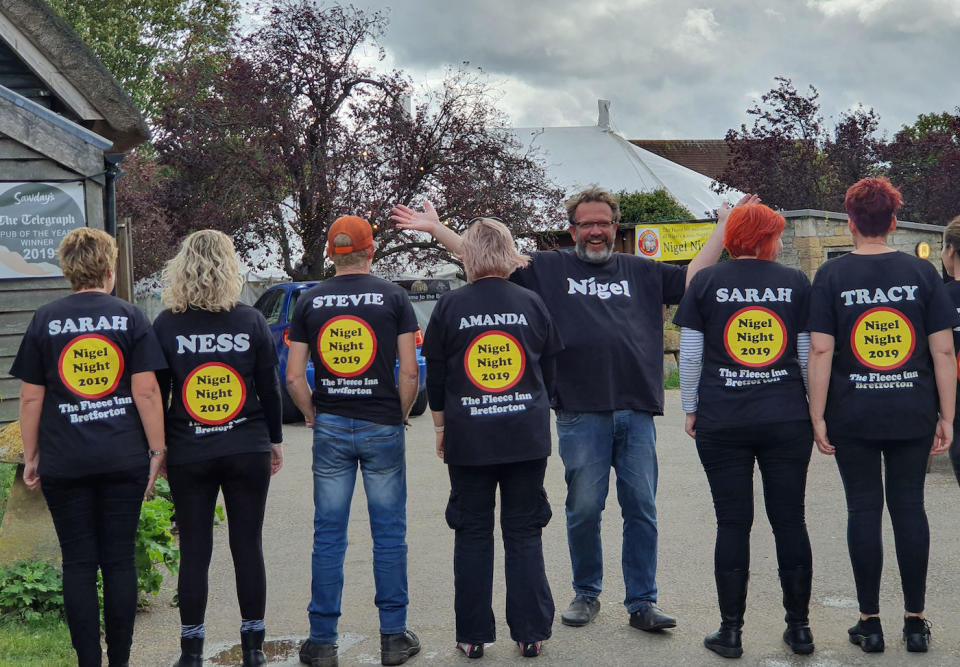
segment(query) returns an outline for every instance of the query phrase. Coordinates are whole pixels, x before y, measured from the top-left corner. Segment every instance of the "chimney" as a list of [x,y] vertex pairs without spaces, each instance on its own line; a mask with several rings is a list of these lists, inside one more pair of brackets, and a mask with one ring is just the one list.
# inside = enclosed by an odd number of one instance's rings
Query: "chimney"
[[605,129],[609,129],[610,125],[610,118],[609,109],[611,104],[610,100],[600,99],[599,98],[598,103],[599,112],[598,117],[598,127]]

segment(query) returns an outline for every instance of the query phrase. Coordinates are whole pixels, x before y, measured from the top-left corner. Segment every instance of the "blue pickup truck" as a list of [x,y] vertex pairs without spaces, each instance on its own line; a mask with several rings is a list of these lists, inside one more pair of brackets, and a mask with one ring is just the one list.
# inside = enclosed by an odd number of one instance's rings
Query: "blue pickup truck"
[[[273,285],[264,292],[254,305],[265,317],[275,342],[279,359],[279,374],[281,382],[283,401],[283,418],[286,423],[301,420],[302,416],[287,392],[284,381],[289,349],[289,325],[297,300],[301,294],[316,285],[317,281],[311,282],[290,282]],[[416,416],[423,414],[427,406],[426,383],[426,363],[421,354],[421,346],[423,341],[422,330],[418,330],[416,336],[416,352],[419,369],[418,395],[410,414]],[[312,390],[314,384],[314,369],[312,361],[308,360],[306,376]],[[398,372],[396,367],[395,380]]]

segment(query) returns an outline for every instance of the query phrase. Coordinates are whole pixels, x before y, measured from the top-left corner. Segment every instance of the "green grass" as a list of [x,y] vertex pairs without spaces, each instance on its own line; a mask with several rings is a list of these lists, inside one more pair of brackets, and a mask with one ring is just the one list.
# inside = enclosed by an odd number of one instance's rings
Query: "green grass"
[[12,464],[6,464],[0,463],[0,522],[2,519],[15,475],[16,466]]
[[46,617],[40,620],[31,622],[13,622],[8,619],[0,620],[0,667],[68,667],[76,664],[76,657],[70,641],[69,632],[65,622],[59,619]]
[[673,369],[664,381],[664,389],[675,389],[679,388],[680,384],[679,375],[679,370]]

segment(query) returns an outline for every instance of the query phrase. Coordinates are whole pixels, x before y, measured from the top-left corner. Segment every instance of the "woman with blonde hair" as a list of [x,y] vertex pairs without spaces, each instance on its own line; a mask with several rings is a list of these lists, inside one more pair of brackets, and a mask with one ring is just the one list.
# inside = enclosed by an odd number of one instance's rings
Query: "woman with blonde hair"
[[190,667],[202,664],[208,577],[213,541],[212,530],[217,496],[223,491],[242,622],[241,639],[244,666],[266,664],[262,648],[265,631],[266,578],[262,549],[262,526],[270,477],[282,467],[282,413],[275,346],[265,320],[257,310],[238,302],[242,283],[233,242],[222,232],[206,230],[190,234],[163,271],[165,309],[153,325],[169,364],[169,373],[160,377],[163,392],[173,392],[166,415],[168,451],[167,471],[180,533],[181,565],[178,585],[182,654],[177,666]]
[[74,293],[37,309],[26,332],[10,373],[22,380],[19,418],[25,458],[24,483],[33,490],[41,486],[61,545],[64,607],[79,667],[95,667],[102,664],[97,587],[98,569],[103,581],[103,613],[109,665],[118,666],[128,664],[138,597],[135,558],[135,541],[142,500],[152,487],[165,457],[162,404],[155,373],[167,365],[147,318],[138,308],[111,295],[115,283],[116,243],[105,231],[83,227],[69,232],[57,250],[60,266]]
[[516,252],[510,232],[502,223],[490,218],[476,218],[463,236],[463,261],[469,285],[442,296],[433,312],[421,352],[427,359],[427,389],[435,427],[437,453],[447,464],[452,488],[445,515],[449,526],[456,531],[454,554],[456,635],[457,648],[473,659],[483,656],[484,644],[495,641],[495,625],[492,607],[494,506],[496,491],[499,486],[507,591],[506,619],[512,636],[524,657],[536,657],[550,636],[555,607],[544,570],[541,531],[552,516],[543,483],[550,443],[549,414],[556,354],[563,349],[545,305],[538,295],[507,280],[509,275],[530,260]]

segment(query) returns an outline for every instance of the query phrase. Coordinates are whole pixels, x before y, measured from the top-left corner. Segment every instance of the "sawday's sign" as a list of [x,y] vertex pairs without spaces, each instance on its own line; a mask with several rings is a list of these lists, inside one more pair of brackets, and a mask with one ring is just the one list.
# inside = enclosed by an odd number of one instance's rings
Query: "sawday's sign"
[[83,184],[79,182],[59,183],[37,182],[0,182],[0,279],[54,277],[63,275],[56,257],[56,251],[63,237],[72,230],[86,225]]

